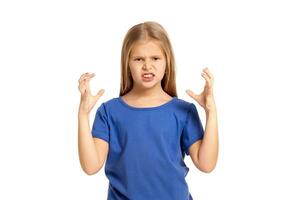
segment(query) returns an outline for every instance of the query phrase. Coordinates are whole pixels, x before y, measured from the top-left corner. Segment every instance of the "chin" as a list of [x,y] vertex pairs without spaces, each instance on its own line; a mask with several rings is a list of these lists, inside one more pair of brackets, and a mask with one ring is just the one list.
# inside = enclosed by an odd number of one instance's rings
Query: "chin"
[[158,82],[143,82],[143,80],[140,84],[142,87],[147,88],[151,88],[157,85],[158,84],[160,83]]

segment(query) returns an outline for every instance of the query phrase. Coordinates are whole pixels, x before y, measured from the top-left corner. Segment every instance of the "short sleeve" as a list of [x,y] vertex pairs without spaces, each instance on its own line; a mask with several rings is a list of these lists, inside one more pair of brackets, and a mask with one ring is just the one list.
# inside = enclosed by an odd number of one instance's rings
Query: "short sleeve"
[[94,120],[91,133],[92,133],[92,136],[98,138],[102,139],[108,142],[109,142],[109,127],[108,123],[107,112],[104,103],[102,103],[98,109],[97,109]]
[[185,124],[181,137],[181,146],[182,150],[187,154],[185,155],[189,155],[189,154],[188,150],[191,145],[198,140],[199,140],[203,139],[204,133],[203,127],[196,107],[193,103],[191,103],[187,116]]

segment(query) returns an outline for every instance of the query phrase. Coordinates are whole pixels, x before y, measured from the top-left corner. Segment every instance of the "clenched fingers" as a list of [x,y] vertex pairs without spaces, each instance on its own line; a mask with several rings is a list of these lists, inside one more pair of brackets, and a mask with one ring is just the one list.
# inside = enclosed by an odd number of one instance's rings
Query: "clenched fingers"
[[94,73],[85,78],[84,79],[82,82],[86,85],[86,91],[90,92],[90,88],[89,83],[90,79],[94,77],[96,75]]
[[213,75],[207,67],[205,68],[204,68],[203,72],[205,72],[208,76],[211,80],[212,79],[214,78]]
[[83,78],[84,77],[89,73],[85,73],[81,75],[78,81],[80,83]]
[[80,83],[86,79],[90,77],[92,77],[96,74],[92,73],[92,74],[87,73],[84,73],[84,75],[83,73],[78,81]]

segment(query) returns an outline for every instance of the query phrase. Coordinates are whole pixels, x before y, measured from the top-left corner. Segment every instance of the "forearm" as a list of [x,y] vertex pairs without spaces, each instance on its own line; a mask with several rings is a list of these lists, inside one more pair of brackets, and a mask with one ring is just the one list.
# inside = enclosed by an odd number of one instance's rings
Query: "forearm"
[[216,109],[213,109],[209,111],[206,111],[206,121],[204,137],[198,153],[199,159],[199,165],[201,165],[207,171],[211,171],[215,168],[217,160],[218,154],[218,133],[217,114]]
[[78,112],[78,148],[80,163],[82,168],[87,174],[91,174],[97,170],[99,166],[100,162],[99,162],[97,153],[94,141],[92,136],[91,131],[89,124],[89,115]]

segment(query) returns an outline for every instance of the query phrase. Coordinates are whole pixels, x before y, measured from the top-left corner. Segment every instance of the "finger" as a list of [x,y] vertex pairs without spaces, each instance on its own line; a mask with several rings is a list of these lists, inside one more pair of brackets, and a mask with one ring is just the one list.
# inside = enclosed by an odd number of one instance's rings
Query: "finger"
[[80,79],[79,86],[81,87],[82,86],[86,87],[87,83],[86,85],[86,79],[89,77],[83,77],[81,81]]
[[194,92],[189,89],[187,89],[186,92],[189,96],[196,100],[197,96]]
[[90,93],[90,89],[89,82],[91,79],[92,78],[96,75],[94,73],[90,75],[84,80],[84,81],[87,88],[87,92],[88,90]]
[[209,78],[207,74],[203,73],[202,72],[202,77],[204,77],[206,82],[205,85],[205,87],[209,87],[208,88],[212,86],[212,82],[210,78]]
[[211,79],[213,79],[213,75],[207,67],[203,70],[203,71],[209,75],[207,76]]
[[85,85],[85,86],[87,89],[87,91],[90,91],[89,85],[89,81],[91,77],[87,76],[88,77],[84,77],[83,80],[82,79],[79,85]]
[[86,81],[84,82],[88,84],[91,79],[92,78],[96,75],[94,73],[92,74],[87,77],[85,77],[83,81]]
[[92,74],[88,74],[82,78],[82,82],[83,81],[87,79],[95,76],[95,74],[93,72]]
[[85,73],[81,75],[78,81],[80,84],[80,82],[83,78],[84,77],[89,73]]
[[80,76],[80,79],[84,76],[88,74],[88,72],[84,73]]
[[90,77],[92,77],[96,75],[93,73],[91,74],[87,73],[85,74],[79,79],[79,83],[80,83],[86,79]]
[[84,84],[86,87],[86,91],[90,92],[91,90],[90,89],[90,85],[89,84],[90,78],[88,78],[84,80]]
[[102,90],[98,91],[97,95],[96,96],[98,100],[104,93],[106,91],[104,89],[100,89]]
[[207,75],[207,77],[211,78],[209,74],[208,73],[208,68],[206,68],[208,67],[204,68],[202,73],[208,74]]
[[201,76],[202,74],[202,78],[203,76],[206,81],[206,85],[205,86],[211,87],[212,83],[211,85],[211,80],[210,79],[206,73],[202,73]]

